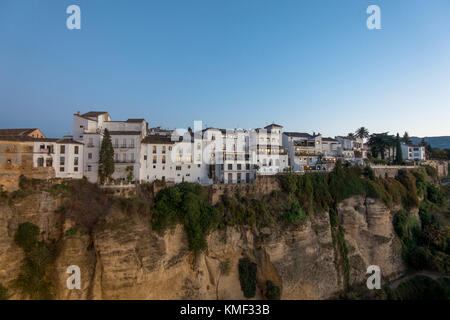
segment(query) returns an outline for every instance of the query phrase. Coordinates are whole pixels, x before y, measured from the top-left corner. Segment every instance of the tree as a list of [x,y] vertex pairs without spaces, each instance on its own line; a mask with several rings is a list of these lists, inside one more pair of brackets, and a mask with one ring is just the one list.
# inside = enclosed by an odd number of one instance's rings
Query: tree
[[99,172],[100,182],[103,183],[108,180],[109,180],[115,169],[114,162],[114,150],[112,144],[111,137],[108,129],[105,129],[104,132],[100,150],[99,155]]
[[428,142],[427,143],[423,137],[420,144],[420,146],[421,146],[425,147],[426,153],[429,157],[432,157],[433,151],[432,147],[431,146]]
[[395,139],[390,134],[389,136],[386,131],[386,133],[374,134],[370,135],[369,139],[368,144],[371,148],[372,156],[376,158],[380,155],[381,155],[381,159],[385,159],[385,156],[386,150],[390,150],[390,149],[394,144]]
[[398,165],[402,164],[403,160],[402,150],[401,145],[401,140],[399,135],[397,132],[396,143],[396,154],[395,163]]
[[410,144],[412,143],[410,138],[408,132],[405,132],[402,138],[402,142],[406,144]]
[[353,133],[348,133],[347,137],[348,136],[350,138],[354,138],[355,136],[355,134]]
[[355,134],[357,135],[355,136],[361,139],[364,139],[369,137],[369,133],[368,129],[367,129],[364,127],[360,127],[360,128],[356,130]]

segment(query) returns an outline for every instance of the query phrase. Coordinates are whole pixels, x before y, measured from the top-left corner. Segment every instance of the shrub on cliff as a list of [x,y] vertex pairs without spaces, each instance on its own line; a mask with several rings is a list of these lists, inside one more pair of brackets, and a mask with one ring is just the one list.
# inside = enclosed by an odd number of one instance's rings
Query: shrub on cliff
[[0,285],[0,300],[7,300],[11,297],[10,296],[8,292],[8,289],[1,284]]
[[395,289],[387,290],[388,295],[388,299],[397,300],[444,300],[449,298],[448,285],[449,287],[448,280],[442,279],[437,281],[425,276],[419,275],[403,282]]
[[52,298],[50,281],[46,275],[46,269],[49,264],[53,262],[55,255],[55,249],[44,242],[37,239],[40,232],[39,227],[27,222],[20,225],[15,235],[15,242],[24,250],[25,256],[21,266],[19,275],[13,282],[16,288],[17,288],[21,291],[23,295],[33,299],[50,299]]
[[272,300],[280,300],[280,290],[278,286],[275,286],[273,282],[269,280],[267,281],[266,282],[266,293],[265,295],[267,299]]
[[26,252],[30,252],[37,244],[37,239],[39,235],[40,231],[39,227],[29,222],[24,223],[20,224],[14,238],[15,243],[20,247]]
[[206,237],[219,223],[221,217],[217,208],[212,207],[208,202],[207,191],[200,184],[182,183],[175,186],[162,190],[157,194],[152,212],[152,226],[157,232],[162,232],[170,228],[174,228],[178,224],[183,224],[188,236],[190,250],[197,253],[207,248]]
[[257,265],[249,260],[248,258],[244,258],[239,260],[239,277],[241,288],[246,298],[251,298],[255,296],[256,290],[256,279]]
[[416,180],[413,174],[411,172],[401,169],[403,170],[399,170],[397,177],[397,180],[401,182],[406,189],[406,194],[404,200],[403,198],[403,203],[406,208],[411,208],[418,207],[419,203],[418,194],[416,186]]

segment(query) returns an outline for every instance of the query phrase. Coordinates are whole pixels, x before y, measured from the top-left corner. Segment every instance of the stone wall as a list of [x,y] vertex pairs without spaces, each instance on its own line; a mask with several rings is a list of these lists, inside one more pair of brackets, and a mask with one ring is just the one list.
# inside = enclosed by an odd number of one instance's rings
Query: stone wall
[[252,183],[234,184],[216,184],[209,186],[209,193],[210,201],[213,205],[217,203],[221,198],[225,194],[233,194],[239,192],[243,195],[253,194],[260,195],[269,194],[273,191],[281,189],[278,176],[269,176],[258,176]]
[[401,170],[417,170],[421,167],[417,166],[397,166],[377,165],[371,165],[372,170],[373,169],[375,176],[383,178],[387,177],[394,178],[398,175],[398,171]]
[[11,141],[0,141],[0,185],[2,185],[4,189],[10,192],[18,189],[19,176],[22,174],[28,178],[41,179],[49,179],[55,177],[55,173],[53,168],[47,167],[33,168],[33,145],[31,142]]
[[425,165],[429,165],[433,167],[437,170],[438,174],[438,177],[442,178],[444,177],[448,177],[449,175],[449,165],[450,161],[442,160],[428,160],[422,163]]

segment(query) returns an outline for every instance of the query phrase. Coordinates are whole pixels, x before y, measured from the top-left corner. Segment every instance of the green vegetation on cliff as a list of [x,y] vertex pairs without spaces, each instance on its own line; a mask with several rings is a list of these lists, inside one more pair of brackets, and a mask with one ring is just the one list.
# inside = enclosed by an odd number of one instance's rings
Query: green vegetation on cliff
[[182,183],[173,187],[164,189],[159,192],[156,197],[152,215],[152,225],[154,230],[159,231],[165,231],[166,229],[173,228],[178,224],[183,224],[189,240],[189,246],[192,251],[197,253],[207,248],[206,237],[213,229],[217,228],[220,221],[220,215],[217,209],[208,204],[207,190],[198,184]]
[[0,300],[7,300],[11,297],[10,296],[8,292],[8,289],[1,284],[0,285]]
[[26,297],[33,299],[52,299],[51,283],[46,272],[49,265],[53,262],[55,255],[55,249],[43,241],[38,240],[40,229],[32,223],[26,222],[27,223],[20,224],[14,238],[16,244],[23,249],[25,256],[18,276],[13,282],[15,287]]
[[244,258],[239,260],[239,277],[241,288],[246,298],[251,298],[255,296],[256,292],[256,281],[257,265],[249,260],[248,258]]

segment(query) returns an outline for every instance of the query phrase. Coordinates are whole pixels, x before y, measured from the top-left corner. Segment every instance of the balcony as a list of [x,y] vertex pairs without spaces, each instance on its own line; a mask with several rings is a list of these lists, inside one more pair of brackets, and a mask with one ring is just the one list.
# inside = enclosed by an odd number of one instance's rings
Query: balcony
[[134,163],[137,161],[135,160],[114,160],[114,163],[121,164]]

